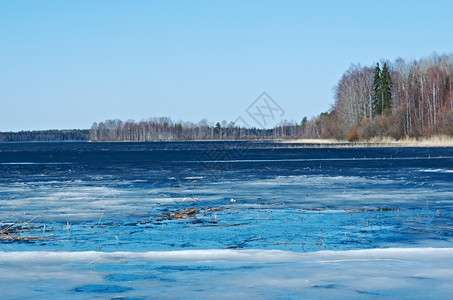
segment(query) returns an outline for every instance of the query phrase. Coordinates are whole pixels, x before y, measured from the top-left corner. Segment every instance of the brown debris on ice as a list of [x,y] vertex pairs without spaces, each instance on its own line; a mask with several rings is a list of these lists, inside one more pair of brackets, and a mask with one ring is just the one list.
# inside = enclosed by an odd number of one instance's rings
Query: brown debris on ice
[[171,214],[170,213],[169,219],[172,220],[191,219],[192,219],[196,218],[196,214],[200,213],[198,212],[200,211],[196,208],[189,209],[191,208],[175,212]]

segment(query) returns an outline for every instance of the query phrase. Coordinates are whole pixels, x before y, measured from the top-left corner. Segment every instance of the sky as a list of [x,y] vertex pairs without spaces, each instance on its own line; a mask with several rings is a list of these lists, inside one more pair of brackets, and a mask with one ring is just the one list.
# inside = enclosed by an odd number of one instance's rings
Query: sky
[[300,122],[304,116],[310,118],[330,109],[334,101],[334,87],[351,64],[372,65],[383,59],[392,61],[400,57],[408,61],[436,54],[453,54],[453,1],[288,1],[197,1],[147,1],[86,0],[68,1],[0,0],[0,131],[89,128],[93,122],[115,119],[140,121],[155,117],[169,117],[176,121],[181,120],[197,122],[205,118],[212,122],[224,120],[234,121],[240,118],[253,122],[247,114],[247,109],[265,91],[281,109],[280,119]]

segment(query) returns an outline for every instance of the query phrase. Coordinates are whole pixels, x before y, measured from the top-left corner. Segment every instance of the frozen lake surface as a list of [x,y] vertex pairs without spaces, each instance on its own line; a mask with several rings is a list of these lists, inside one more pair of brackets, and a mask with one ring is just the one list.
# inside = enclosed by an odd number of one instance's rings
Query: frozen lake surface
[[322,297],[351,298],[375,297],[404,298],[442,298],[453,291],[453,209],[453,148],[303,148],[298,145],[260,142],[175,142],[171,143],[18,143],[0,144],[0,257],[2,297],[10,298],[51,297],[62,299],[97,298],[145,299],[152,298],[318,298]]

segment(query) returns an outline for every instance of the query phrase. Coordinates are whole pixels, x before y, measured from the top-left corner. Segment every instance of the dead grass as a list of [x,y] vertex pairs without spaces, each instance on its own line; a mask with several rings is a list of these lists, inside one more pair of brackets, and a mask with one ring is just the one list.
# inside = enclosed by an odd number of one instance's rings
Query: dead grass
[[46,225],[38,226],[31,223],[34,218],[26,222],[5,222],[12,214],[16,210],[30,202],[30,200],[27,200],[14,208],[4,217],[0,221],[0,241],[34,241],[48,239],[54,236],[52,235],[46,235]]
[[407,138],[399,140],[396,140],[390,137],[374,138],[369,140],[352,142],[330,139],[306,139],[284,140],[279,141],[283,143],[301,144],[301,146],[312,147],[333,148],[365,147],[453,147],[453,136],[433,136],[435,137],[418,139],[412,138]]
[[397,143],[413,147],[413,146],[418,147],[416,146],[423,147],[453,147],[453,137],[451,136],[436,136],[426,139],[422,139],[418,140],[414,139],[404,139],[397,142]]
[[53,237],[53,234],[46,236],[45,225],[41,226],[32,225],[27,222],[22,223],[18,223],[12,222],[14,223],[0,223],[0,240],[7,241],[35,241],[47,239]]
[[374,138],[370,140],[366,141],[366,143],[370,143],[378,146],[381,145],[384,147],[388,146],[393,147],[397,146],[398,147],[453,147],[453,137],[449,136],[434,136],[430,138],[423,138],[419,139],[411,138],[406,138],[398,140],[393,139],[389,137],[378,138]]

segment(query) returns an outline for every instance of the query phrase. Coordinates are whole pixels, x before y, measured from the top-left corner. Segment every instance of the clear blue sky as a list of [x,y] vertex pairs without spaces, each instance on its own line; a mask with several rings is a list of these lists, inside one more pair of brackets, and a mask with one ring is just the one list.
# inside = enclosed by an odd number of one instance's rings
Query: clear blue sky
[[89,128],[93,122],[113,118],[139,120],[157,116],[168,116],[175,120],[200,121],[203,117],[211,121],[232,120],[243,115],[247,107],[265,90],[285,111],[284,119],[300,121],[305,116],[311,117],[329,109],[334,100],[332,89],[352,62],[370,66],[381,59],[393,60],[399,57],[409,60],[430,56],[433,52],[451,54],[453,50],[453,1],[203,1],[98,1],[94,0],[60,1],[16,1],[0,0],[0,131],[35,129]]

